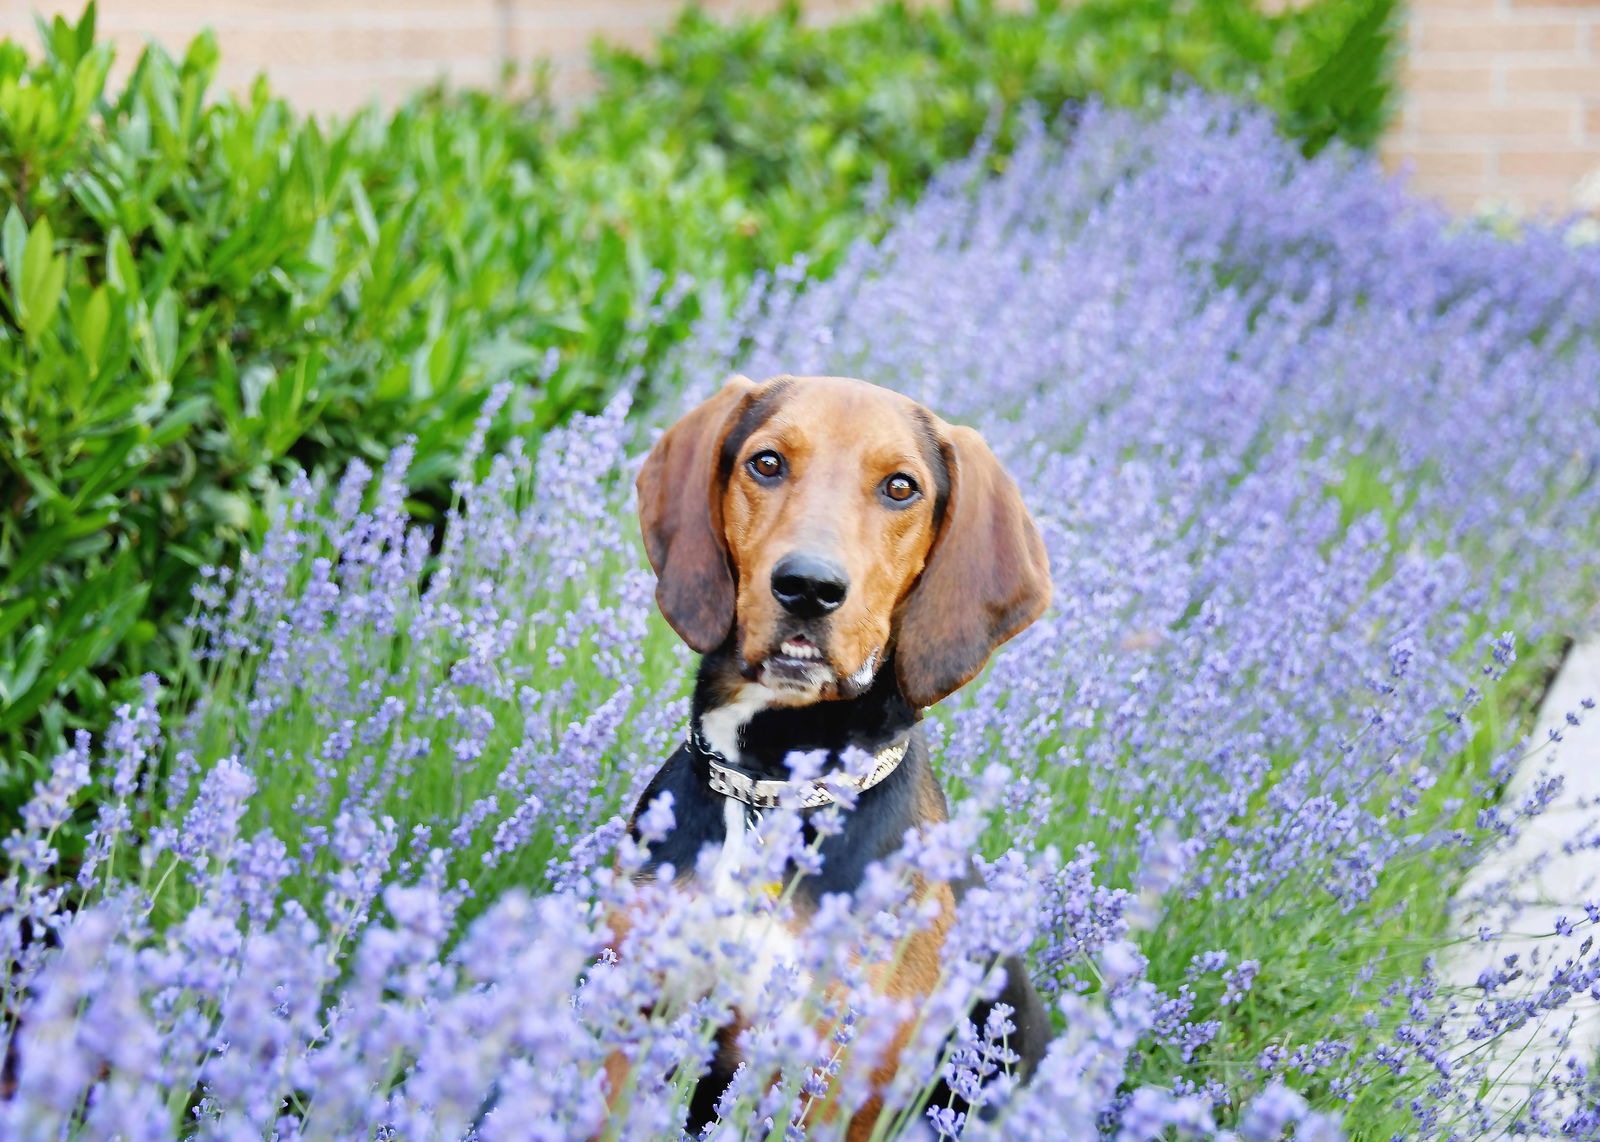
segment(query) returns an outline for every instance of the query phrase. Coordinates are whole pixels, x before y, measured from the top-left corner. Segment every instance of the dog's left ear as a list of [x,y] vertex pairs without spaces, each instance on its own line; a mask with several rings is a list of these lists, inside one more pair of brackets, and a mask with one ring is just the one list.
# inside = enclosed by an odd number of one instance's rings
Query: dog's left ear
[[941,425],[941,448],[952,482],[942,525],[921,575],[897,611],[895,670],[906,701],[918,709],[933,705],[977,675],[996,648],[1036,620],[1047,606],[1052,592],[1048,558],[1043,542],[1015,484],[979,434],[968,427]]
[[658,577],[656,596],[659,608],[673,630],[697,653],[709,653],[724,641],[734,621],[735,585],[722,533],[719,461],[722,447],[747,400],[760,387],[746,377],[735,375],[714,395],[673,424],[651,449],[636,481],[642,530],[647,556]]

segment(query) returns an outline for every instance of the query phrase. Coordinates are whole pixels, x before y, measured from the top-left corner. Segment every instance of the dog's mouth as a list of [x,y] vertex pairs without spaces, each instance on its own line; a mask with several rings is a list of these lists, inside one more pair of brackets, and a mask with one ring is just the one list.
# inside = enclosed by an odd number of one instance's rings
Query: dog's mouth
[[835,680],[836,674],[824,651],[806,636],[795,636],[784,639],[776,652],[762,661],[759,668],[762,683],[774,688],[816,690]]
[[776,651],[746,670],[747,675],[773,689],[812,697],[852,697],[871,687],[881,660],[881,648],[873,649],[859,670],[846,674],[843,668],[835,665],[826,651],[803,634],[785,637]]

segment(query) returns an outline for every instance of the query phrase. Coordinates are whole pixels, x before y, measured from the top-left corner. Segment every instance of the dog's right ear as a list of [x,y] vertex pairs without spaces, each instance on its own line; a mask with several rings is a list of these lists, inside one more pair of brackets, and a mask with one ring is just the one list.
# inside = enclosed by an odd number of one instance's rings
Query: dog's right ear
[[741,411],[760,386],[744,376],[735,375],[714,395],[671,426],[650,451],[636,481],[643,538],[648,558],[658,577],[656,597],[661,612],[674,631],[696,652],[706,654],[720,646],[731,628],[735,615],[736,588],[722,532],[720,452]]

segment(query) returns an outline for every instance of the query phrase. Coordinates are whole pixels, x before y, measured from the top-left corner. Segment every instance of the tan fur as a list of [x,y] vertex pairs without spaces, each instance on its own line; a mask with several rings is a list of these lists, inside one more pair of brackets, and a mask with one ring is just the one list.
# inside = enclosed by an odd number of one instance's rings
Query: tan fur
[[944,793],[929,771],[924,771],[923,778],[915,790],[919,820],[925,823],[945,822],[948,818],[948,806]]
[[[932,991],[939,980],[942,948],[954,917],[955,902],[950,886],[945,882],[927,883],[919,880],[914,896],[920,902],[931,896],[939,902],[938,914],[928,928],[916,931],[907,938],[899,950],[896,962],[882,965],[869,975],[875,988],[888,996],[913,1001],[913,1012],[921,1006],[918,1002]],[[914,1012],[898,1029],[883,1057],[870,1074],[874,1091],[886,1090],[898,1069],[899,1059],[915,1028],[916,1018]],[[845,1138],[851,1142],[869,1138],[884,1108],[881,1094],[874,1094],[850,1120]],[[807,1108],[806,1118],[816,1123],[836,1118],[837,1108],[825,1097]],[[831,1023],[818,1029],[824,1039],[833,1034],[836,1026]]]
[[[735,630],[743,660],[755,664],[777,650],[784,616],[769,587],[775,563],[791,552],[804,551],[832,559],[845,567],[852,585],[840,609],[829,617],[823,653],[836,676],[846,678],[862,669],[874,654],[881,660],[890,641],[893,612],[921,573],[934,539],[934,472],[923,453],[914,403],[899,394],[860,382],[836,378],[808,378],[785,392],[772,415],[743,442],[723,492],[721,511],[725,540],[738,584]],[[783,456],[789,471],[776,486],[763,486],[745,469],[746,460],[769,448]],[[886,507],[879,490],[887,478],[900,473],[912,476],[924,493],[905,508]]]

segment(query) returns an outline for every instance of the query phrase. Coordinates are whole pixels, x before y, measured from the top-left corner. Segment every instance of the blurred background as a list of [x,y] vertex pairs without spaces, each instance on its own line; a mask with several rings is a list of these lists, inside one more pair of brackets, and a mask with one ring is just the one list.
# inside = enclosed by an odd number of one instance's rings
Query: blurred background
[[455,501],[454,484],[513,439],[535,449],[545,432],[628,392],[638,413],[678,390],[696,338],[770,281],[826,281],[861,243],[879,239],[943,171],[969,157],[995,175],[1037,127],[1070,138],[1086,105],[1156,107],[1171,90],[1201,90],[1263,108],[1305,157],[1412,169],[1414,189],[1466,220],[1514,235],[1532,214],[1600,209],[1600,4],[1493,0],[1073,0],[947,0],[943,3],[600,0],[108,0],[100,5],[0,0],[0,829],[53,752],[79,730],[97,731],[149,673],[190,694],[207,689],[207,668],[194,650],[194,607],[263,535],[272,503],[300,472],[330,483],[356,463],[380,467],[407,441],[406,511],[437,524]]
[[[227,89],[243,90],[259,72],[270,77],[274,90],[304,109],[345,113],[374,99],[390,107],[414,89],[444,79],[457,86],[498,86],[506,69],[544,60],[550,67],[550,93],[571,100],[595,88],[588,46],[597,37],[617,46],[645,50],[684,7],[678,0],[127,0],[100,5],[100,27],[126,69],[150,38],[178,53],[203,26],[214,29],[222,55],[218,78]],[[1585,183],[1600,165],[1600,3],[1593,0],[1413,0],[1403,7],[1403,62],[1396,116],[1381,146],[1386,164],[1395,170],[1410,164],[1415,189],[1458,211],[1505,207],[1521,210],[1600,209],[1600,179]],[[82,4],[6,0],[0,7],[0,36],[32,40],[34,13],[76,15]],[[801,6],[806,22],[827,22],[870,7],[868,0],[808,0]],[[770,0],[707,0],[701,8],[721,20],[771,11],[780,6]]]

